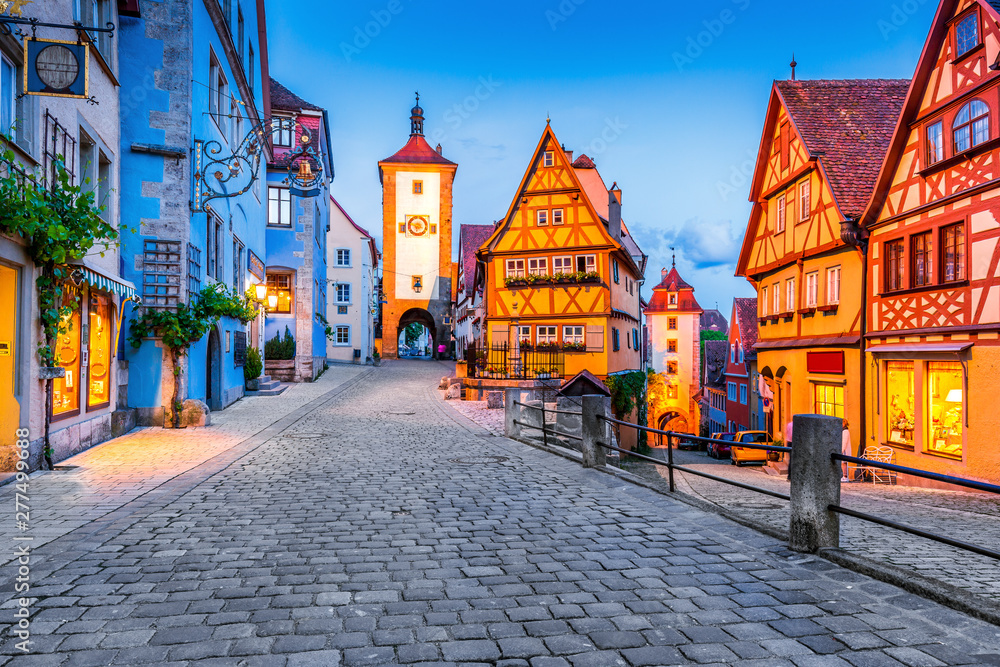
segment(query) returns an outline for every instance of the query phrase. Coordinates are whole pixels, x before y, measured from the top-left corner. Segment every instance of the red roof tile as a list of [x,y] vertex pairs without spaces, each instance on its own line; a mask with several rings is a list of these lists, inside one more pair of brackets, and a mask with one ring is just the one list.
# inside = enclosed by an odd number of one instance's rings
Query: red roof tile
[[323,111],[323,108],[312,104],[304,100],[292,92],[271,76],[270,84],[271,108],[287,111],[298,111],[304,109],[318,111]]
[[756,357],[755,348],[758,338],[757,313],[757,297],[752,298],[735,298],[734,302],[736,314],[738,321],[739,331],[745,357],[752,359]]
[[596,165],[591,158],[584,154],[582,154],[572,163],[572,167],[579,169],[595,169]]
[[464,291],[459,294],[469,293],[475,278],[476,252],[489,238],[495,229],[494,225],[462,225],[460,231],[460,252],[464,281]]
[[910,80],[816,80],[812,81],[778,81],[776,86],[800,136],[811,154],[820,158],[834,195],[844,215],[856,217],[862,214],[870,198],[910,85]]
[[430,146],[422,135],[413,134],[404,147],[390,157],[381,162],[392,163],[446,164],[451,165],[456,164],[445,158]]

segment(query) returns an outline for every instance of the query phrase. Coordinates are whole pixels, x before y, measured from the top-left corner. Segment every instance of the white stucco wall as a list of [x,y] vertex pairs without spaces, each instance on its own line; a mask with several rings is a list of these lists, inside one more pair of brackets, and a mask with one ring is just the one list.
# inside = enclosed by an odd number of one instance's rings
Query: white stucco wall
[[[420,300],[439,293],[439,271],[441,174],[433,172],[413,172],[399,171],[397,175],[396,200],[396,273],[395,277],[396,298]],[[415,215],[425,216],[429,224],[436,226],[437,233],[431,234],[429,229],[422,237],[412,237],[398,231],[399,226]],[[419,295],[413,291],[412,278],[415,274],[423,277],[423,289]],[[423,181],[423,194],[413,194],[413,183],[416,179]]]
[[[350,326],[350,342],[346,345],[339,344],[335,340],[327,340],[327,358],[332,361],[350,363],[354,361],[354,349],[361,349],[360,364],[372,355],[372,310],[375,273],[368,237],[358,230],[335,204],[331,204],[331,222],[327,240],[328,268],[327,320],[335,332],[338,325]],[[351,283],[352,299],[345,316],[338,314],[336,283]],[[351,253],[351,265],[345,268],[337,265],[337,249],[349,249]]]

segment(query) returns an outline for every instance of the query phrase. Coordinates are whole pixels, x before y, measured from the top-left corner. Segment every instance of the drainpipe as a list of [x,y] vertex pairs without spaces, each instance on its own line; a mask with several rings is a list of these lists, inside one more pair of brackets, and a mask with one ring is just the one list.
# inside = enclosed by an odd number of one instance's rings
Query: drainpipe
[[856,453],[863,451],[867,440],[867,368],[865,355],[866,347],[867,319],[868,271],[868,249],[869,241],[867,233],[859,224],[859,219],[848,219],[841,222],[841,237],[844,242],[853,247],[860,253],[862,264],[862,300],[860,318],[860,379],[859,396],[862,409],[862,416],[860,424],[860,443],[855,447]]

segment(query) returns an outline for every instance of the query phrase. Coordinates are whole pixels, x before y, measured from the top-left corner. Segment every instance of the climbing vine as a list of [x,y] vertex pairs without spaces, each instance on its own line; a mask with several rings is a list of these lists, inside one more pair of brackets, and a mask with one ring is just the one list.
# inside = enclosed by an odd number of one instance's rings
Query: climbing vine
[[145,309],[141,315],[131,319],[129,342],[135,349],[140,346],[144,338],[159,337],[169,353],[173,370],[174,380],[170,419],[171,425],[176,428],[180,426],[180,415],[183,405],[179,398],[181,369],[181,360],[187,353],[190,346],[199,340],[224,316],[234,318],[245,324],[257,317],[259,305],[249,295],[227,290],[220,282],[204,287],[195,297],[192,304],[180,303],[174,309],[158,310]]
[[[606,384],[611,392],[611,407],[616,419],[623,420],[636,409],[637,412],[637,424],[646,426],[647,412],[646,390],[647,384],[647,373],[642,371],[634,371],[626,373],[608,376]],[[639,431],[637,453],[649,453],[646,431]],[[620,431],[616,427],[618,437],[620,443]]]

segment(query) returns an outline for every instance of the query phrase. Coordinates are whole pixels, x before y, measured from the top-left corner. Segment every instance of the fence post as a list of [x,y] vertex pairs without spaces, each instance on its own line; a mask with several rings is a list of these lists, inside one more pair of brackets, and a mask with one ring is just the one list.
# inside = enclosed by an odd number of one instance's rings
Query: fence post
[[508,438],[517,439],[521,438],[521,426],[514,421],[523,422],[521,415],[521,407],[515,403],[521,402],[521,392],[519,388],[507,388],[505,391],[505,433]]
[[582,437],[581,450],[584,467],[591,468],[603,465],[606,456],[604,449],[596,443],[604,441],[608,423],[598,417],[602,416],[607,417],[607,403],[604,396],[598,395],[583,395],[582,400],[582,424],[581,433]]
[[841,451],[843,420],[835,417],[816,415],[795,415],[793,419],[792,442],[792,452],[790,464],[790,515],[789,546],[796,551],[814,553],[823,548],[839,547],[839,515],[827,509],[831,505],[840,505],[840,489],[841,465],[830,456]]
[[673,435],[668,433],[667,438],[667,453],[668,467],[669,489],[671,493],[675,492],[675,488],[673,454]]

